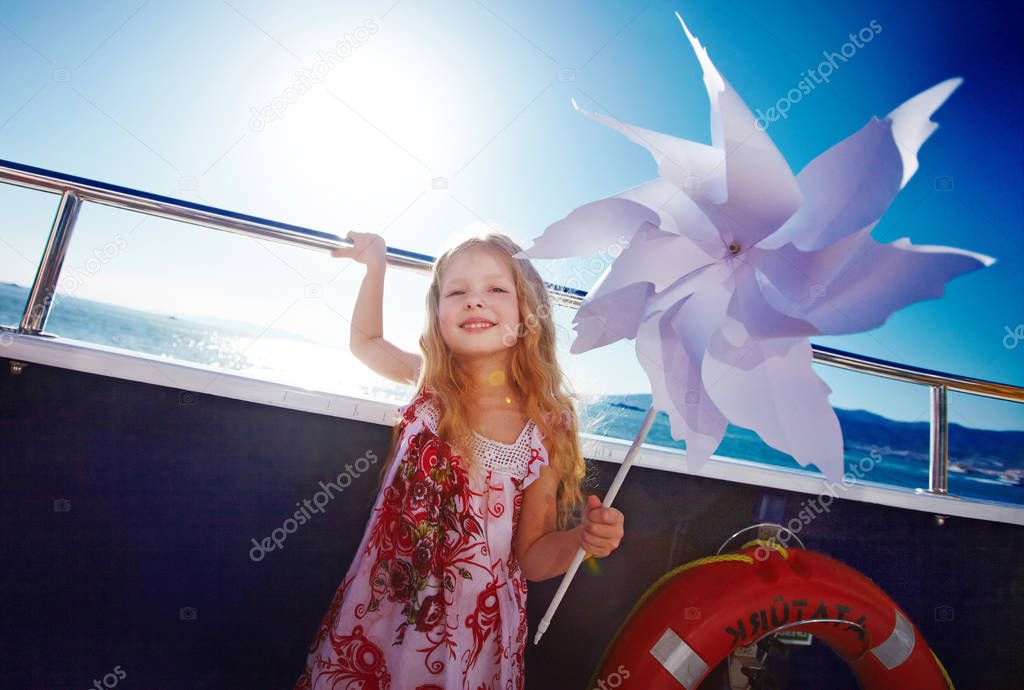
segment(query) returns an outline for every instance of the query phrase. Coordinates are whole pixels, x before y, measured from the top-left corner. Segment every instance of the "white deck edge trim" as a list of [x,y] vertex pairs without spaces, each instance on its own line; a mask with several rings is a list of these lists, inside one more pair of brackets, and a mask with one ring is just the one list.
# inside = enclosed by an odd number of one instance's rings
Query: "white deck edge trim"
[[[397,404],[313,390],[221,370],[201,365],[69,339],[27,335],[2,330],[0,334],[0,357],[189,391],[390,426],[396,421]],[[827,479],[806,472],[716,455],[696,473],[686,469],[685,451],[653,447],[644,444],[635,462],[635,466],[815,495],[834,495],[840,498],[936,514],[1024,525],[1024,507],[978,499],[944,497],[861,480],[851,484],[835,484],[830,492]],[[581,448],[585,458],[621,464],[632,442],[583,433],[581,437]]]

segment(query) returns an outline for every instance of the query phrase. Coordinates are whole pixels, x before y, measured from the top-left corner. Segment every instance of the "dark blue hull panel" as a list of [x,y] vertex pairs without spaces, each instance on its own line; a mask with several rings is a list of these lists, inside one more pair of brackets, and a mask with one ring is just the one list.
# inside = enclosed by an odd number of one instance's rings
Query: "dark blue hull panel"
[[[361,539],[377,489],[377,465],[361,475],[259,561],[251,540],[263,540],[345,468],[370,450],[383,459],[391,431],[386,427],[32,364],[15,377],[4,359],[0,376],[0,427],[4,443],[2,521],[4,614],[2,688],[82,689],[109,674],[125,687],[175,689],[289,688],[304,667],[307,648]],[[940,527],[929,514],[839,499],[799,533],[805,543],[864,572],[890,594],[918,625],[959,688],[1014,688],[1021,684],[1020,640],[1024,631],[1024,529],[1007,524],[952,518]],[[527,689],[584,688],[608,641],[644,590],[670,567],[712,553],[734,531],[764,519],[786,522],[809,496],[634,467],[615,502],[626,516],[626,536],[618,552],[600,562],[600,574],[582,568],[542,643],[527,650]],[[788,688],[856,688],[847,666],[818,643],[790,653]],[[530,638],[559,582],[555,579],[529,585]],[[619,465],[596,462],[601,496]]]

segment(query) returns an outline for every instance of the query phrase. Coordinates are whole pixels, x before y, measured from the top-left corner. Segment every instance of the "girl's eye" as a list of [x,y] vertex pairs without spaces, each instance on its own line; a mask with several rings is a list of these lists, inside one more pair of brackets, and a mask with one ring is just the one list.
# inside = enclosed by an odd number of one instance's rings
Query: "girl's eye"
[[[452,296],[456,295],[463,294],[464,291],[460,290],[453,290],[446,295],[448,296]],[[503,288],[499,287],[495,287],[490,289],[502,292],[508,292]]]

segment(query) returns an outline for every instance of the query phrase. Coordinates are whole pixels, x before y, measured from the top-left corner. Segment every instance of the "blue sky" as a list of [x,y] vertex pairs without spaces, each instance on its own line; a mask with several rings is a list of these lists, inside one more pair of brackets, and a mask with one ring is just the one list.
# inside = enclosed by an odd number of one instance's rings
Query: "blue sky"
[[[1024,309],[1021,109],[1020,11],[1012,3],[908,2],[789,3],[717,2],[352,2],[150,2],[0,4],[0,58],[5,66],[0,94],[0,157],[341,234],[352,229],[382,233],[390,245],[437,255],[451,234],[497,226],[525,245],[576,206],[652,179],[657,167],[643,148],[573,111],[570,102],[667,134],[710,143],[708,102],[697,61],[673,13],[678,10],[717,66],[753,110],[774,104],[829,52],[875,20],[881,31],[769,130],[795,172],[828,147],[922,90],[955,75],[965,81],[933,118],[940,126],[920,151],[920,168],[873,231],[877,240],[954,246],[994,256],[997,264],[952,280],[942,298],[910,306],[870,333],[811,339],[822,345],[985,379],[1024,385]],[[65,266],[79,271],[74,294],[165,313],[230,317],[300,331],[326,342],[344,340],[362,268],[319,254],[255,240],[89,206],[83,213]],[[1,187],[0,279],[30,284],[54,209],[53,196]],[[898,419],[927,419],[927,390],[817,366],[838,407],[868,409]],[[599,392],[645,392],[649,387],[628,341],[562,362],[579,390]],[[411,350],[422,322],[423,278],[391,270],[386,293],[386,335]],[[954,395],[951,420],[975,427],[1024,428],[1021,406]],[[576,265],[569,261],[537,261],[546,278],[563,283]],[[281,98],[297,82],[308,90],[289,104]],[[572,336],[568,313],[561,315],[566,350]],[[273,118],[257,115],[274,103],[282,106]],[[310,299],[309,285],[323,285],[323,296]],[[951,178],[953,189],[938,189],[936,178]]]

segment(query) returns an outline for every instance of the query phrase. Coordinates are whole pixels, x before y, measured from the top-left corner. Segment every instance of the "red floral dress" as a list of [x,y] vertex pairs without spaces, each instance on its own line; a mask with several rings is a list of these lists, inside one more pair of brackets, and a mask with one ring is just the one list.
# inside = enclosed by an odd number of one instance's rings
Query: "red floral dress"
[[527,630],[526,607],[527,585],[512,547],[525,490],[548,461],[539,428],[530,420],[514,444],[503,444],[476,434],[475,455],[482,469],[475,479],[466,472],[458,455],[436,435],[439,412],[429,391],[399,409],[401,427],[396,456],[385,478],[357,552],[309,648],[306,667],[294,690],[522,690]]

